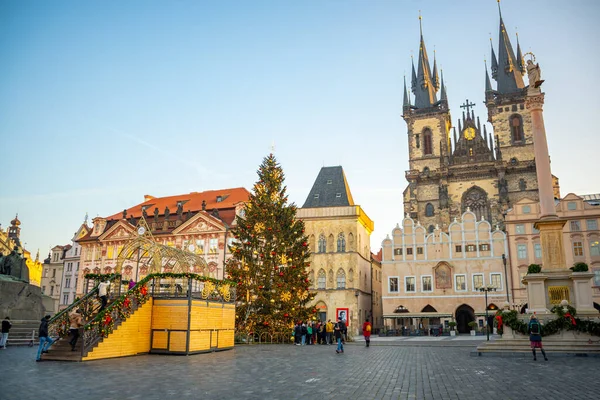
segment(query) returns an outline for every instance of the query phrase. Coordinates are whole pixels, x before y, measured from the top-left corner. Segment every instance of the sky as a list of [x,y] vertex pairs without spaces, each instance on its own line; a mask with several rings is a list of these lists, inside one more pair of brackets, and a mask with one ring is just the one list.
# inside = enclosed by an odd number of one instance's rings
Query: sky
[[[355,201],[376,222],[370,245],[374,252],[403,216],[402,192],[407,183],[403,175],[408,168],[407,129],[402,117],[403,75],[410,77],[411,55],[418,56],[420,9],[428,54],[442,67],[455,126],[466,98],[477,104],[474,112],[484,120],[484,59],[490,59],[490,34],[495,47],[498,43],[499,14],[496,0],[435,1],[431,0],[177,1],[33,1],[5,0],[0,3],[0,154],[3,178],[0,187],[0,222],[5,230],[17,212],[22,223],[21,240],[34,255],[38,248],[43,258],[55,244],[68,244],[85,217],[107,216],[142,202],[144,195],[163,196],[241,186],[252,189],[260,162],[273,149],[284,170],[290,200],[302,206],[321,167],[342,165]],[[597,78],[600,4],[597,0],[502,0],[502,15],[514,47],[517,33],[524,52],[533,52],[541,67],[545,97],[544,115],[553,173],[560,178],[562,195],[600,193],[600,182],[597,176],[598,137],[595,117],[600,107],[600,82]]]

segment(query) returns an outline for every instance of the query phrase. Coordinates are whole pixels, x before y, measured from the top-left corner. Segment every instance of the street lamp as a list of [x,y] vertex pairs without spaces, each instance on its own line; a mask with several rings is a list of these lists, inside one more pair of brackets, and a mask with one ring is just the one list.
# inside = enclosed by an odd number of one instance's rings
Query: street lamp
[[508,288],[509,284],[507,272],[507,262],[506,255],[504,254],[502,254],[502,260],[504,265],[505,279],[506,292],[507,300],[505,301],[510,302],[509,297],[509,292]]
[[485,296],[485,309],[486,323],[486,327],[487,341],[489,341],[489,329],[488,308],[488,292],[495,291],[496,291],[496,287],[490,286],[483,286],[478,289],[482,292],[484,292]]

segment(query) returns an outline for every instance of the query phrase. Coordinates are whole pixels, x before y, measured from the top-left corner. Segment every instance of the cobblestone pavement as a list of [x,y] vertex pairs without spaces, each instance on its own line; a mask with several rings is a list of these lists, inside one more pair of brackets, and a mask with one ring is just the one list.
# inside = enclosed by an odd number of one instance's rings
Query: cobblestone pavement
[[354,399],[559,399],[597,399],[600,392],[600,381],[597,377],[600,357],[554,357],[548,353],[550,361],[533,361],[531,357],[474,357],[469,354],[475,347],[443,347],[439,346],[379,345],[374,340],[370,349],[359,343],[346,345],[345,354],[336,355],[334,346],[255,345],[237,347],[233,350],[185,357],[152,355],[80,363],[34,362],[36,348],[12,347],[0,351],[0,400],[35,400],[80,398],[85,400],[130,399]]

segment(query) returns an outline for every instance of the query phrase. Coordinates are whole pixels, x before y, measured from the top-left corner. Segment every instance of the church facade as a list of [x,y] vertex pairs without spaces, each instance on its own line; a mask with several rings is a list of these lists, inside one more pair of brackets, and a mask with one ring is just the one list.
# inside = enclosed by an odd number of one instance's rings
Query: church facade
[[538,200],[536,171],[535,167],[530,113],[525,106],[527,88],[522,78],[526,70],[524,57],[518,40],[515,52],[500,14],[498,53],[491,47],[491,77],[498,84],[493,88],[486,64],[484,102],[487,109],[487,121],[493,126],[493,132],[488,132],[487,128],[471,108],[475,105],[468,100],[462,105],[462,116],[454,126],[448,105],[448,97],[443,78],[438,69],[435,57],[431,68],[422,32],[420,39],[420,48],[417,68],[412,64],[411,90],[414,96],[409,95],[405,81],[403,108],[403,117],[407,125],[409,156],[409,170],[405,171],[408,185],[404,193],[404,212],[432,232],[437,226],[446,231],[454,218],[458,218],[469,208],[478,218],[502,227],[506,210],[523,198]]
[[[455,123],[451,115],[444,78],[434,58],[430,63],[421,27],[417,65],[412,64],[410,94],[405,81],[403,97],[403,118],[406,122],[409,154],[409,168],[406,172],[407,186],[404,192],[404,219],[382,243],[383,251],[382,267],[384,282],[383,313],[388,329],[397,329],[401,326],[411,330],[425,329],[429,326],[447,327],[450,321],[456,321],[459,332],[470,331],[469,323],[476,321],[480,327],[485,325],[486,306],[484,293],[479,289],[485,286],[496,289],[488,295],[487,311],[494,310],[513,300],[506,265],[510,256],[507,238],[504,232],[506,213],[523,199],[539,200],[534,151],[531,113],[525,106],[528,87],[523,78],[526,71],[525,56],[517,39],[515,51],[500,13],[498,47],[491,47],[491,75],[486,64],[482,97],[487,110],[487,116],[477,116],[472,108],[475,104],[466,99],[462,106],[461,116]],[[559,191],[557,178],[555,191]]]

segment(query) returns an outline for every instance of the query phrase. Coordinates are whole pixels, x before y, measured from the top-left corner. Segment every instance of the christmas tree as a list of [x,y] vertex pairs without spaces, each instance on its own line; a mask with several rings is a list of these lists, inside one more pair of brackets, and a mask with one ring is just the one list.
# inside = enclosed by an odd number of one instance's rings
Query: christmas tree
[[237,243],[229,247],[233,256],[228,263],[227,268],[228,277],[237,283],[236,330],[241,333],[282,332],[291,331],[294,321],[309,319],[316,313],[315,309],[307,307],[307,303],[315,297],[309,293],[309,282],[307,270],[309,251],[302,221],[296,219],[296,205],[288,203],[283,171],[272,153],[263,160],[258,171],[259,180],[255,184],[244,213],[236,217],[236,227],[232,230]]

